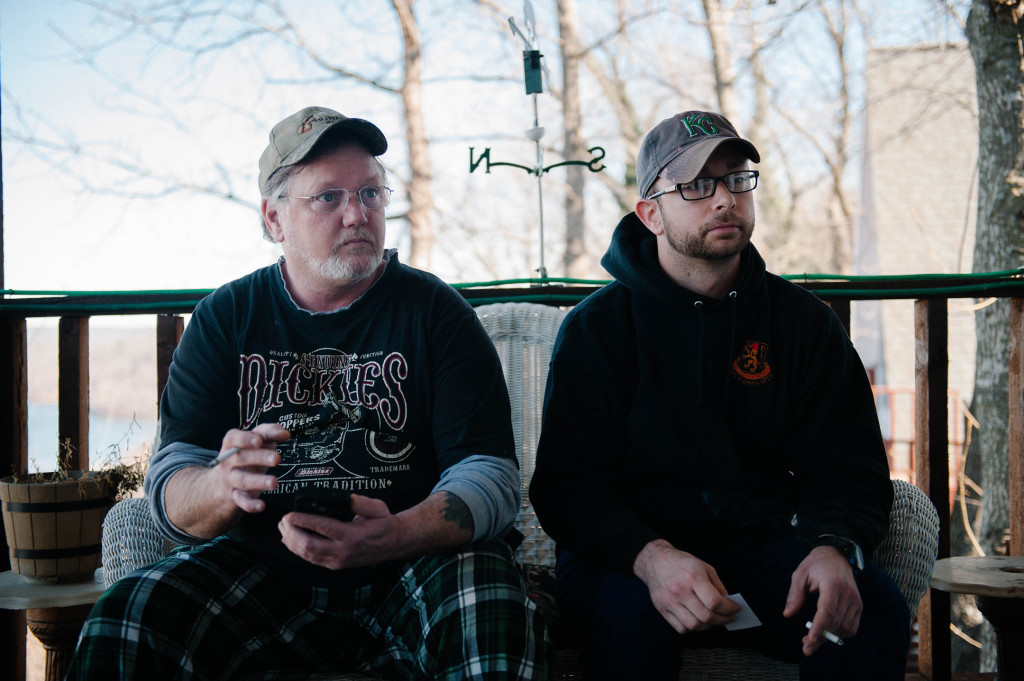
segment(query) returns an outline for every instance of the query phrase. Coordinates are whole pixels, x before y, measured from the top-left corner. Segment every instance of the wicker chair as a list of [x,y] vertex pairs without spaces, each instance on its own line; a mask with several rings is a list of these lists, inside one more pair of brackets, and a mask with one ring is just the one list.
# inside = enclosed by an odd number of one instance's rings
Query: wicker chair
[[[533,599],[546,614],[555,648],[555,664],[552,677],[556,681],[581,678],[571,637],[560,620],[554,598],[554,544],[539,525],[527,492],[535,461],[536,446],[539,436],[543,397],[553,342],[565,313],[557,308],[529,303],[499,303],[477,307],[478,315],[497,349],[504,370],[510,394],[515,435],[522,476],[522,504],[517,526],[525,538],[517,553]],[[893,481],[895,498],[890,517],[890,531],[871,560],[893,576],[914,612],[929,582],[938,547],[938,515],[926,494],[904,481]],[[167,549],[151,520],[146,499],[130,499],[119,503],[109,512],[104,526],[103,553],[104,576],[108,585],[130,571],[159,559]],[[780,662],[748,649],[686,648],[680,681],[724,681],[757,679],[766,681],[798,679],[798,666]],[[336,676],[316,678],[346,679],[369,678],[364,676]]]

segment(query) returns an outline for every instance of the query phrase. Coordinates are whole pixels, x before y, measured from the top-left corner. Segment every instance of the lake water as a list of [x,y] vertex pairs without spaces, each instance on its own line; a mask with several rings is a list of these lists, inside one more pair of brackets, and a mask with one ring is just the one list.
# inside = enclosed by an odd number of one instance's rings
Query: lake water
[[[94,465],[103,460],[111,445],[117,445],[122,453],[131,454],[140,453],[144,447],[152,444],[156,434],[156,421],[136,421],[134,426],[129,419],[109,417],[103,414],[91,413],[89,424],[89,448],[90,462]],[[28,443],[29,471],[53,471],[56,466],[58,446],[58,405],[40,404],[30,402],[28,406]]]

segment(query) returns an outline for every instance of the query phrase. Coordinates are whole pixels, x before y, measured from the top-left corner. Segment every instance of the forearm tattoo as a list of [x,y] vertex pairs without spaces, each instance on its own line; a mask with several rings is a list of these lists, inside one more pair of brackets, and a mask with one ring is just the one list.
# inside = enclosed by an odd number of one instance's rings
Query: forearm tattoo
[[444,520],[455,524],[462,528],[473,530],[474,526],[473,518],[467,505],[457,496],[450,492],[446,492],[445,503],[442,513]]

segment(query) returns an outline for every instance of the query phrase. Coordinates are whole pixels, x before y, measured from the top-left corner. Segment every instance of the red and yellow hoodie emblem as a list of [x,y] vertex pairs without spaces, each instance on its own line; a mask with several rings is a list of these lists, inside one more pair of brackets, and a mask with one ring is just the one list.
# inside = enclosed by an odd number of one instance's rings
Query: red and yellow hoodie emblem
[[758,341],[747,341],[742,346],[738,355],[734,360],[732,364],[734,372],[741,382],[751,385],[766,383],[772,379],[771,367],[767,360],[769,345]]

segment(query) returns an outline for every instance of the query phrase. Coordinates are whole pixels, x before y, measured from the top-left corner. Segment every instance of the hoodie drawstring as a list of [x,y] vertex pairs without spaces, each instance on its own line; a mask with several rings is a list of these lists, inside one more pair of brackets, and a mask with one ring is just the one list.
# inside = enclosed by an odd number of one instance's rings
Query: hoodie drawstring
[[[696,371],[698,404],[703,403],[703,370],[705,355],[705,346],[704,329],[705,325],[704,304],[702,300],[697,300],[692,304],[697,314],[697,362],[698,370]],[[723,387],[723,394],[728,394],[730,387],[730,381],[736,341],[736,330],[738,315],[738,293],[734,290],[728,294],[730,309],[730,321],[729,340],[726,353],[725,380]]]
[[731,381],[732,365],[735,349],[738,302],[738,293],[734,290],[727,294],[731,304],[730,333],[727,356],[726,371],[726,375],[723,390],[723,394],[728,394],[730,389]]
[[703,384],[704,344],[704,324],[703,301],[697,299],[693,304],[698,318],[697,332],[698,349],[697,357],[698,361],[696,374],[697,384],[698,405],[703,402]]

